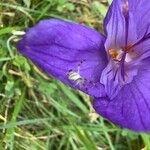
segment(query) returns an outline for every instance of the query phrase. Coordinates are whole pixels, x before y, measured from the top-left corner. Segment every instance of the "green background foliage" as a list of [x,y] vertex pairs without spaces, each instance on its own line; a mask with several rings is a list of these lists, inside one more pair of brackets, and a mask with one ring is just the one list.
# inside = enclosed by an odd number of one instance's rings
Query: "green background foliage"
[[12,31],[17,30],[22,31],[35,24],[42,19],[47,18],[60,18],[66,20],[71,20],[94,28],[97,30],[102,32],[103,28],[102,27],[103,19],[111,2],[106,0],[1,0],[0,3],[0,84],[0,150],[6,149],[11,150],[131,150],[150,149],[150,136],[145,134],[134,133],[126,129],[122,129],[116,126],[95,113],[92,107],[92,98],[79,91],[73,89],[56,80],[51,77],[48,77],[29,61],[18,53],[16,49],[16,43],[12,38]]

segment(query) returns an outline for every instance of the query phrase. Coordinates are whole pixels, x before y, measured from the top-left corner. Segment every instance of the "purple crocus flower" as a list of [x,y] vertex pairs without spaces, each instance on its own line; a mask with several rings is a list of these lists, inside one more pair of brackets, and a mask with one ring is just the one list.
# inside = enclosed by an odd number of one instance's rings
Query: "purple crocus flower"
[[28,58],[40,68],[48,74],[64,82],[72,87],[79,89],[94,97],[94,101],[93,104],[95,109],[98,113],[114,123],[119,125],[122,127],[131,129],[137,131],[150,132],[150,50],[150,1],[144,0],[114,0],[111,5],[104,21],[105,36],[88,27],[78,24],[55,19],[48,20],[44,20],[28,30],[21,41],[18,44],[18,49],[24,56]]

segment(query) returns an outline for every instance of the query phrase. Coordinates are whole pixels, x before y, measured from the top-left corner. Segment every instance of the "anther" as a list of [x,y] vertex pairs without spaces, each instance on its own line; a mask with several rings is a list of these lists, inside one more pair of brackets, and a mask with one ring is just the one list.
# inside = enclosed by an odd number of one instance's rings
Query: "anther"
[[109,51],[109,55],[114,59],[117,59],[118,54],[116,50],[113,48],[112,47]]

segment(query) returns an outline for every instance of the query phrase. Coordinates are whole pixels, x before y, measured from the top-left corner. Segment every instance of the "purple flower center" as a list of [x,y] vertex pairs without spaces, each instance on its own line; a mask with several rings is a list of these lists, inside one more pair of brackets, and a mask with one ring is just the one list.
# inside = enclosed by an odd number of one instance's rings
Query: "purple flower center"
[[121,75],[123,80],[125,81],[125,67],[124,69],[125,62],[129,62],[132,61],[134,53],[133,50],[133,45],[129,45],[126,47],[124,47],[119,50],[117,50],[113,48],[108,51],[108,53],[112,60],[117,62],[120,63]]
[[[138,72],[138,68],[142,60],[150,56],[150,55],[149,51],[144,51],[143,49],[143,53],[139,53],[138,50],[145,41],[149,40],[150,36],[150,33],[145,33],[143,37],[137,40],[138,41],[134,43],[136,44],[128,44],[127,46],[119,48],[112,48],[108,50],[108,52],[109,62],[107,66],[104,70],[102,74],[101,81],[105,86],[107,92],[110,99],[114,98],[120,90],[124,85],[129,83],[133,80],[134,76],[136,76]],[[110,87],[111,84],[112,89],[108,89],[106,88]]]
[[[121,89],[123,87],[127,84],[131,82],[132,82],[133,78],[138,74],[139,66],[142,64],[141,61],[150,56],[149,47],[147,50],[146,43],[148,46],[148,41],[150,38],[149,23],[143,35],[138,35],[136,36],[136,32],[133,31],[135,30],[135,26],[131,27],[131,23],[134,25],[131,21],[132,13],[133,12],[129,12],[129,9],[131,9],[127,0],[123,0],[125,1],[121,3],[120,2],[121,8],[118,12],[113,14],[112,17],[113,19],[109,21],[106,27],[107,31],[109,35],[106,40],[105,46],[108,56],[109,63],[103,71],[102,74],[100,81],[105,87],[106,93],[107,93],[109,98],[112,99],[116,96]],[[116,26],[114,26],[114,21],[118,22]],[[115,19],[118,18],[118,14],[122,15],[119,19]],[[117,9],[120,5],[114,5]],[[133,32],[135,33],[134,38],[132,38],[133,34],[132,33]]]

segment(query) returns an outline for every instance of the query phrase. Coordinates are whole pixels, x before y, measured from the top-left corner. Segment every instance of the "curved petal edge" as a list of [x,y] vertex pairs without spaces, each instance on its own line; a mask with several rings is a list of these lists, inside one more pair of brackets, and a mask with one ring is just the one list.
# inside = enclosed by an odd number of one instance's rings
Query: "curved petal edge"
[[28,30],[25,35],[22,39],[18,44],[18,49],[21,54],[28,58],[41,69],[48,74],[54,76],[55,78],[60,80],[75,88],[79,89],[92,96],[97,97],[104,96],[105,94],[104,90],[103,85],[99,82],[102,70],[104,69],[107,63],[107,58],[104,46],[105,38],[104,36],[93,29],[76,23],[68,22],[56,19],[49,19],[38,22],[38,24]]

